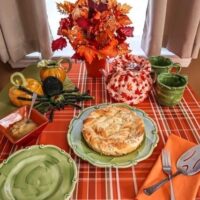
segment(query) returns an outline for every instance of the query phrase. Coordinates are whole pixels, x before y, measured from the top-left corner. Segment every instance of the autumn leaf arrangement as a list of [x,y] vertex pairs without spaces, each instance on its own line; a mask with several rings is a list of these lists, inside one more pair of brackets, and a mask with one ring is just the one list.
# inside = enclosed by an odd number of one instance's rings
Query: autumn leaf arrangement
[[130,26],[133,23],[127,15],[131,8],[129,5],[119,3],[115,0],[78,0],[74,3],[64,1],[64,3],[57,3],[58,10],[64,15],[64,18],[61,18],[58,30],[58,34],[60,37],[52,42],[52,50],[54,51],[60,49],[62,49],[67,46],[67,39],[75,51],[75,53],[71,58],[85,60],[91,64],[94,59],[103,59],[110,58],[125,54],[129,52],[129,45],[125,42],[128,37],[132,37],[134,28]]

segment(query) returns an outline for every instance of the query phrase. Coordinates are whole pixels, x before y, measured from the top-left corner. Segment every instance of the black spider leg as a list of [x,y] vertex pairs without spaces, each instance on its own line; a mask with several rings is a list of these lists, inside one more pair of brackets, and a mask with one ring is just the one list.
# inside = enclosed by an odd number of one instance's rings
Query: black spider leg
[[[33,92],[26,88],[22,86],[18,86],[18,88],[19,90],[24,92],[30,95],[33,95]],[[44,98],[45,96],[37,94],[38,98]]]
[[65,103],[66,107],[68,105],[78,108],[76,109],[82,109],[82,107],[77,104],[68,102]]
[[63,102],[60,102],[60,108],[63,110],[65,106],[65,102],[64,104],[65,101],[61,101]]
[[55,107],[57,110],[61,110],[61,105],[59,101],[58,103],[56,103]]
[[90,96],[90,90],[85,91],[87,92],[82,93],[82,96]]
[[54,118],[54,114],[55,108],[53,106],[50,110],[49,119],[50,122],[52,122]]
[[[20,97],[21,96],[17,97],[17,99],[25,101],[32,101],[32,98]],[[46,97],[42,98],[37,98],[36,101],[43,102],[48,102],[49,101],[48,98],[44,98]]]
[[79,90],[76,86],[74,89],[68,90],[64,90],[63,89],[62,94],[67,93],[78,92]]
[[21,97],[20,96],[16,98],[19,100],[28,101],[32,101],[32,98],[29,98]]

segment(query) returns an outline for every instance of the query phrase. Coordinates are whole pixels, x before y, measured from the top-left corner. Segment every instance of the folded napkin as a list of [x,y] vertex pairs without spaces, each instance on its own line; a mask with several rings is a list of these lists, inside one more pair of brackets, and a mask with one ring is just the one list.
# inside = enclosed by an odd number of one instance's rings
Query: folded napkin
[[[166,178],[166,176],[162,170],[161,155],[160,155],[157,160],[156,162],[140,190],[136,198],[136,200],[169,200],[170,192],[169,186],[169,182],[164,185],[150,196],[144,194],[143,189],[152,185],[156,183],[164,178]],[[181,174],[174,178],[173,179],[173,183],[175,194],[175,196],[176,200],[195,200],[200,184],[200,173],[197,174],[192,176],[188,176],[184,175]],[[187,150],[193,146],[197,145],[193,143],[179,137],[173,134],[172,133],[169,137],[167,142],[165,148],[169,150],[171,154],[172,170],[174,173],[176,170],[176,163],[179,157]]]

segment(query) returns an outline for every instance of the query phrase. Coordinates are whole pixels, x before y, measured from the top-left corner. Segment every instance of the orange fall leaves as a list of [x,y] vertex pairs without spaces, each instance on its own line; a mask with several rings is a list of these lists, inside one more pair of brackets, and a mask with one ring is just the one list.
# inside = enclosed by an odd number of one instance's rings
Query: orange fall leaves
[[68,39],[72,46],[80,57],[85,58],[90,64],[96,57],[100,58],[113,57],[124,54],[129,52],[129,46],[125,41],[126,37],[130,37],[130,33],[128,34],[124,31],[118,31],[124,27],[128,28],[129,32],[133,31],[133,27],[127,27],[132,23],[127,15],[132,7],[127,4],[122,4],[117,2],[117,0],[78,0],[74,3],[64,1],[64,3],[57,3],[58,10],[63,13],[70,16],[66,18],[70,24],[62,24],[63,27],[60,26],[59,33]]

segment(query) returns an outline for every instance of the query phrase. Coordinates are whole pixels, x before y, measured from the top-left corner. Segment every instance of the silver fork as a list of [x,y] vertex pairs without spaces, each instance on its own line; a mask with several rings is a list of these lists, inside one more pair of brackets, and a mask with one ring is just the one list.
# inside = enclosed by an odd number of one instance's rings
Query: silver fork
[[171,159],[169,151],[168,151],[164,149],[162,151],[162,168],[164,172],[168,175],[170,183],[170,198],[171,200],[175,200],[174,190],[172,182],[172,177],[171,179],[172,174],[171,165]]

